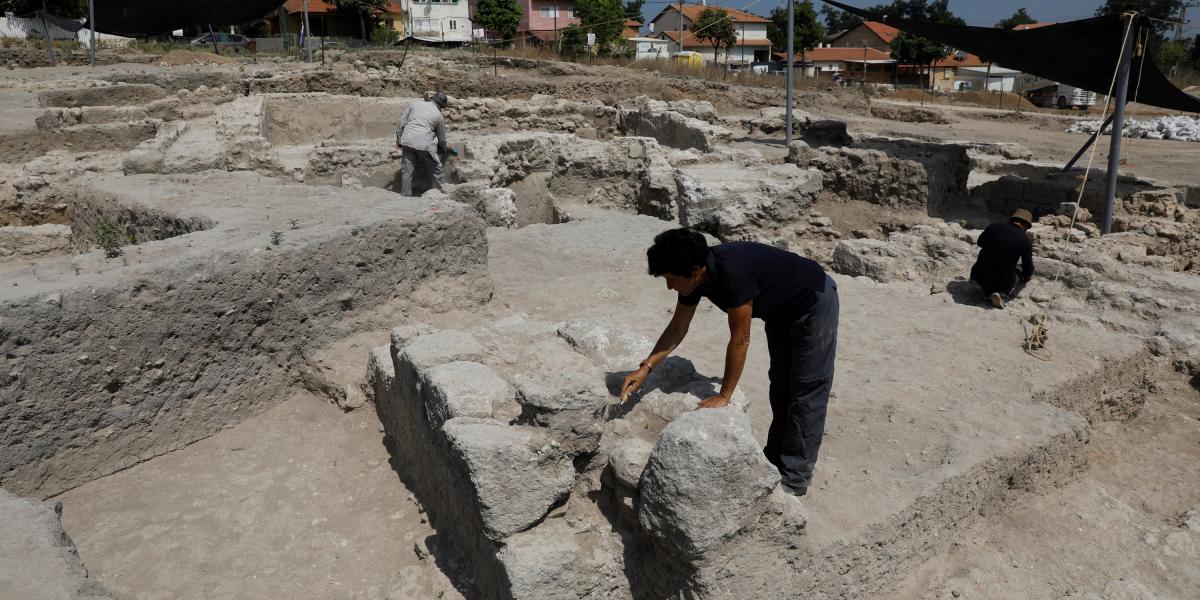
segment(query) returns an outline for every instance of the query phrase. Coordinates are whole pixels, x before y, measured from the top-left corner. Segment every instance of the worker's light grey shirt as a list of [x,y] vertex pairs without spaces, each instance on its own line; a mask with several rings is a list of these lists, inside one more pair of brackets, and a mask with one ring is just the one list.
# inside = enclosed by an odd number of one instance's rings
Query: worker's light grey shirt
[[405,111],[397,128],[396,136],[398,144],[409,148],[436,153],[445,148],[445,128],[443,116],[435,103],[426,101],[411,104]]

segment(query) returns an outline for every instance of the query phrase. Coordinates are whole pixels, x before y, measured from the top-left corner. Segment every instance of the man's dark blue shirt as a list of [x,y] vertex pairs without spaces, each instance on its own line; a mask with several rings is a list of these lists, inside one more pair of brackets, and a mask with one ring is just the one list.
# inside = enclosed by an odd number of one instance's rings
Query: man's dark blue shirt
[[817,298],[816,294],[825,288],[826,273],[817,262],[775,247],[755,242],[730,242],[710,247],[707,260],[708,281],[686,296],[680,294],[679,303],[686,305],[695,305],[705,296],[724,312],[753,300],[752,316],[768,322],[779,320],[795,320],[813,305]]

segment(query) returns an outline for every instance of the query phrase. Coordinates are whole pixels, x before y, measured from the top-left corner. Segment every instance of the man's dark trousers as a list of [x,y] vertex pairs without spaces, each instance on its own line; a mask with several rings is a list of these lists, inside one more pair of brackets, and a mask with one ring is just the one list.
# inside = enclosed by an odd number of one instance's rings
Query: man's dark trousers
[[836,283],[827,276],[824,290],[818,293],[816,302],[807,312],[791,322],[772,322],[767,324],[766,331],[770,363],[769,371],[770,389],[769,394],[773,417],[764,451],[769,461],[779,469],[785,483],[798,487],[809,487],[822,440],[827,406],[833,381],[839,310],[839,303]]

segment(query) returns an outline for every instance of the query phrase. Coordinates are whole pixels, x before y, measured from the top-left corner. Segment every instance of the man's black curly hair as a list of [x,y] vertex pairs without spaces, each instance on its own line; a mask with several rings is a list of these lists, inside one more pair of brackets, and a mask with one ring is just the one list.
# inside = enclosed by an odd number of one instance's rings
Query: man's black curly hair
[[685,228],[679,228],[665,231],[657,235],[652,246],[647,251],[648,271],[651,276],[661,276],[669,273],[684,277],[691,276],[695,267],[706,265],[708,252],[707,240],[702,234]]

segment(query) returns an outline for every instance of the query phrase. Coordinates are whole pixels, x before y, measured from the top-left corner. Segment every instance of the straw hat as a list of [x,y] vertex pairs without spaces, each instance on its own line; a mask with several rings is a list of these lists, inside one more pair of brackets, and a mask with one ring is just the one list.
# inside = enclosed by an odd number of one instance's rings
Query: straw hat
[[1031,212],[1025,209],[1018,209],[1010,216],[1010,221],[1014,220],[1018,220],[1024,223],[1027,227],[1031,227],[1032,225],[1033,216]]

